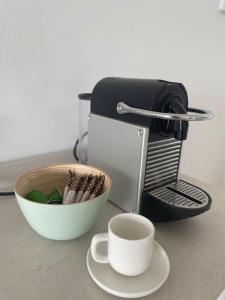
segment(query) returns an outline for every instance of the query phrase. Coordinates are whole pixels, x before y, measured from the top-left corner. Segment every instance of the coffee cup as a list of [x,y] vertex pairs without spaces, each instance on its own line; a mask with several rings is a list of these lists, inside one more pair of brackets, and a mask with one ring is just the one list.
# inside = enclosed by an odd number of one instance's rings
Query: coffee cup
[[[136,276],[145,272],[150,266],[153,248],[155,228],[151,221],[141,215],[130,213],[122,213],[111,218],[108,224],[108,233],[101,233],[94,236],[91,243],[91,252],[94,260],[100,263],[109,263],[115,271],[123,275],[130,276]],[[108,254],[104,255],[99,252],[98,245],[102,242],[108,242]]]

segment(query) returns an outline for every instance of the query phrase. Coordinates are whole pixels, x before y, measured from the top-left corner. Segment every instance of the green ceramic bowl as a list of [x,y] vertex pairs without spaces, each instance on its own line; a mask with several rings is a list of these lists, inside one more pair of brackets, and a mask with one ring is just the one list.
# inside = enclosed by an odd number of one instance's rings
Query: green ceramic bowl
[[[17,201],[22,212],[27,221],[34,230],[42,236],[49,239],[60,240],[65,240],[76,239],[90,230],[95,223],[101,210],[104,206],[108,198],[111,187],[111,181],[109,177],[105,172],[90,166],[75,164],[64,164],[45,167],[30,171],[22,175],[17,181],[15,185],[15,192]],[[97,197],[85,202],[65,205],[49,204],[38,203],[25,199],[24,196],[34,189],[39,189],[46,194],[50,193],[58,185],[62,190],[65,184],[66,175],[69,169],[75,170],[79,174],[105,174],[105,180],[102,194]]]

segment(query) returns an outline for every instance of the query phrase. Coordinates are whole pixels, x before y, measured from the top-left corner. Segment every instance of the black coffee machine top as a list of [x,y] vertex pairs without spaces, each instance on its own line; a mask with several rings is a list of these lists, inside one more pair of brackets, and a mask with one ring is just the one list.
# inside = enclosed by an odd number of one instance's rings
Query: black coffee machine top
[[186,139],[188,127],[188,123],[186,121],[179,124],[179,121],[175,122],[170,121],[170,126],[168,126],[167,121],[161,122],[147,116],[132,114],[119,114],[117,109],[118,99],[130,106],[149,111],[167,112],[179,114],[183,114],[187,113],[188,105],[188,100],[187,93],[183,85],[179,83],[176,83],[159,80],[128,79],[122,78],[105,78],[96,85],[93,91],[91,105],[91,111],[96,114],[134,124],[137,124],[150,127],[156,132],[160,131],[165,134],[173,136],[179,140]]
[[[91,112],[89,120],[88,141],[88,162],[104,169],[112,177],[113,187],[110,200],[124,210],[136,212],[148,217],[153,221],[170,221],[190,217],[201,213],[209,209],[211,204],[211,198],[206,192],[184,181],[178,180],[179,167],[183,140],[187,138],[189,121],[209,120],[213,117],[212,113],[204,109],[194,109],[188,107],[188,98],[186,90],[183,84],[163,80],[116,78],[104,78],[95,85],[92,94],[80,94],[79,99],[89,99],[91,103]],[[104,154],[100,149],[104,146]],[[132,151],[132,158],[128,157]],[[137,133],[142,138],[137,138]]]

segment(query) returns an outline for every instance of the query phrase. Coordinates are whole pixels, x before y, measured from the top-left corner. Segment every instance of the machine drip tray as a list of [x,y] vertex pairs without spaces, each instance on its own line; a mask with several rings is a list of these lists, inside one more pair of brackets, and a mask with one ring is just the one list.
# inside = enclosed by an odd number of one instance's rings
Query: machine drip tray
[[168,204],[173,205],[177,207],[188,208],[199,208],[203,207],[207,205],[209,201],[209,198],[207,194],[202,190],[184,181],[180,180],[179,180],[175,183],[171,183],[165,186],[157,188],[153,190],[148,192],[149,194],[150,195]]

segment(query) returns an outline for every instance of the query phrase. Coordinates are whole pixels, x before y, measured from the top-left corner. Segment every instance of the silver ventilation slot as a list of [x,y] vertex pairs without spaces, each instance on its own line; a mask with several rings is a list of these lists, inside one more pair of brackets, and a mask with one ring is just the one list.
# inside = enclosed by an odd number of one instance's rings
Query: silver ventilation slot
[[173,182],[177,181],[180,158],[181,154],[182,142],[172,138],[166,140],[154,142],[149,142],[148,145],[146,164],[145,176],[144,185],[144,191],[149,191],[157,187]]

